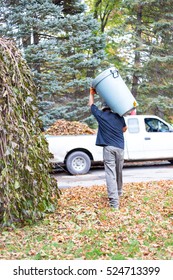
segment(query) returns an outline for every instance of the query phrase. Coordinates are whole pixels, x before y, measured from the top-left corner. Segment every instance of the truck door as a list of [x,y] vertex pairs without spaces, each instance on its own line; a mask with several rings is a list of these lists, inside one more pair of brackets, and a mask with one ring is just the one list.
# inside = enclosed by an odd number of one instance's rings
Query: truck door
[[172,129],[170,129],[169,125],[165,123],[165,122],[158,118],[152,117],[148,117],[144,118],[146,133],[145,131],[144,144],[144,152],[147,158],[160,159],[169,158],[173,157],[173,133]]

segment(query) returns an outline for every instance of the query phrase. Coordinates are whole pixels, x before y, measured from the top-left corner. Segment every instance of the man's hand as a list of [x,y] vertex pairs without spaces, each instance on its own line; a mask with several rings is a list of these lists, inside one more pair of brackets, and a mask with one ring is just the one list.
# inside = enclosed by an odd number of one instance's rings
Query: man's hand
[[125,127],[124,126],[122,130],[124,131],[122,132],[126,132],[126,131],[128,127],[126,126]]
[[92,87],[90,87],[90,94],[92,94],[92,95],[96,94],[96,92],[94,88]]

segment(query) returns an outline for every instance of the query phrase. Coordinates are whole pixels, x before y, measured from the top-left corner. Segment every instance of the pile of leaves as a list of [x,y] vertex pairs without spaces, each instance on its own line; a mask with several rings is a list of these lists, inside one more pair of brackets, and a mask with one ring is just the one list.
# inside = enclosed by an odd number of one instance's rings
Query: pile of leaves
[[155,260],[171,260],[173,257],[173,211],[172,207],[173,203],[173,181],[157,181],[159,182],[132,183],[124,184],[124,193],[120,200],[120,209],[118,212],[110,208],[108,203],[106,186],[78,187],[67,189],[63,189],[58,209],[55,213],[48,216],[42,221],[31,227],[27,226],[23,228],[5,231],[1,232],[0,237],[1,240],[0,245],[1,259],[38,259],[49,260],[96,259],[114,260],[117,259],[125,260],[132,259]]
[[45,134],[54,135],[79,135],[90,134],[94,134],[97,132],[93,129],[92,129],[86,124],[76,121],[67,121],[63,119],[59,119],[61,120],[57,120],[51,127],[46,130]]
[[48,150],[48,145],[44,137],[41,133],[41,125],[39,121],[36,100],[36,88],[33,82],[31,72],[21,54],[16,47],[13,41],[2,38],[0,38],[0,223],[5,226],[10,225],[16,222],[23,222],[27,220],[32,222],[44,216],[47,211],[52,211],[55,207],[53,196],[59,197],[59,192],[57,186],[57,182],[50,177],[49,172],[50,167],[49,164],[50,154]]

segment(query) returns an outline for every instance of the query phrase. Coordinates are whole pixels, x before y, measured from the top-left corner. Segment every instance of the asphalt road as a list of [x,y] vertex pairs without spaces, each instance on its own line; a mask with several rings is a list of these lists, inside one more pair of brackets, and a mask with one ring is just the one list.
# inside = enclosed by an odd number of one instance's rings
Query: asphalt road
[[[123,183],[138,182],[154,181],[165,180],[173,180],[173,166],[168,162],[154,162],[150,163],[141,163],[125,164],[123,170]],[[58,171],[51,174],[57,179],[59,188],[67,188],[79,186],[83,186],[87,187],[95,185],[101,185],[105,184],[105,178],[104,169],[102,165],[97,167],[93,167],[88,174],[82,175],[76,175],[74,176],[70,175],[62,169]]]

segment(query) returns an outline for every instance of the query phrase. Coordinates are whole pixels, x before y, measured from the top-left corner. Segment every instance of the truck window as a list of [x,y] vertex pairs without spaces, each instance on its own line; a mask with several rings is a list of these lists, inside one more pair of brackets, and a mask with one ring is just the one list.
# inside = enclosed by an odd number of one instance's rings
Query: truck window
[[149,132],[169,132],[169,128],[166,124],[159,120],[154,118],[145,118],[145,123],[146,131]]
[[140,131],[139,126],[139,122],[137,118],[131,118],[129,119],[128,120],[128,129],[129,133],[138,133]]

